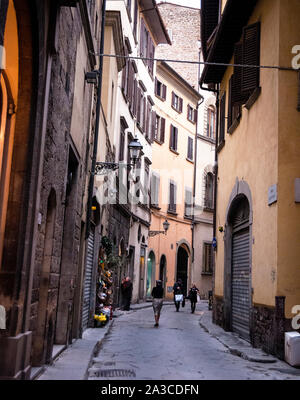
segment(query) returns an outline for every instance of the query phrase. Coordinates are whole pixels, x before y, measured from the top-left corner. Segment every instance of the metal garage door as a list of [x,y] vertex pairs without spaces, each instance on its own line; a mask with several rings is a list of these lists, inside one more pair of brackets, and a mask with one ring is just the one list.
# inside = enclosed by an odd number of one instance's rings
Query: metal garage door
[[249,229],[247,229],[233,234],[232,249],[232,330],[240,335],[240,336],[249,341],[250,319],[250,276],[249,253]]
[[84,287],[83,297],[82,320],[82,330],[84,330],[88,327],[89,317],[90,303],[91,289],[93,269],[94,247],[94,231],[92,228],[88,239],[87,247],[86,266],[85,272]]

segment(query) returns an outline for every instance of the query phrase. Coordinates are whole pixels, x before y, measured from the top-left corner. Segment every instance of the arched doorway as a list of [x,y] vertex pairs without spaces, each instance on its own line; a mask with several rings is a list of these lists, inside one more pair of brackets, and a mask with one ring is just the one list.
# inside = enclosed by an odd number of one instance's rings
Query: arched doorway
[[251,283],[250,260],[250,227],[249,222],[250,208],[248,199],[243,195],[239,195],[233,201],[229,212],[228,221],[231,233],[231,329],[245,339],[250,341],[250,320],[251,298]]
[[151,292],[152,292],[154,278],[152,277],[155,277],[155,255],[153,251],[151,251],[148,256],[147,263],[147,271],[146,290],[146,296],[149,297],[151,296]]
[[165,293],[166,281],[166,256],[164,255],[162,255],[160,261],[159,278],[162,281],[162,285],[164,289],[164,293]]
[[189,254],[186,248],[183,245],[179,247],[177,254],[177,269],[176,280],[181,279],[183,283],[183,290],[185,296],[187,294],[188,274],[188,270]]

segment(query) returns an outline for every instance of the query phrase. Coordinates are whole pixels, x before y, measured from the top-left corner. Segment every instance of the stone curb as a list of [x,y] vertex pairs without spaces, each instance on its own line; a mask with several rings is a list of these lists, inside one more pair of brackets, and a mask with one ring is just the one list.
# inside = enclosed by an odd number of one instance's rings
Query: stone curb
[[89,361],[84,375],[83,380],[87,380],[89,376],[89,370],[92,366],[94,357],[98,354],[101,348],[103,342],[107,335],[109,334],[114,322],[113,320],[110,320],[106,326],[105,327],[106,331],[103,336],[95,345],[91,353]]
[[[221,337],[210,329],[204,321],[204,318],[206,313],[204,312],[199,321],[200,326],[209,334],[216,339],[226,347],[229,351],[232,354],[240,357],[251,362],[268,363],[274,363],[278,361],[278,359],[271,356],[265,353],[261,350],[253,348],[252,346],[246,347],[248,345],[238,344],[232,345],[227,342],[225,337]],[[227,334],[231,336],[227,338],[231,341],[234,341],[235,337],[229,333],[224,331],[224,335]],[[249,351],[253,353],[257,352],[257,354],[249,354]],[[217,325],[213,327],[217,330],[218,329]],[[238,337],[236,340],[241,341]],[[223,328],[219,328],[220,330]]]

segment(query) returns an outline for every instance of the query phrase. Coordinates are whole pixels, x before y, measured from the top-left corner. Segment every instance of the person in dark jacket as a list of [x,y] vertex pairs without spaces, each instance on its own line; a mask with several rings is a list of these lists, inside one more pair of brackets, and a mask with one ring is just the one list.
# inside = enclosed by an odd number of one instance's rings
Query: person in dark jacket
[[157,280],[156,282],[156,286],[152,288],[152,295],[153,299],[152,303],[153,307],[155,320],[155,325],[153,326],[157,327],[159,326],[159,322],[160,314],[163,303],[163,299],[164,291],[162,286],[162,282],[161,280]]
[[183,294],[183,286],[182,281],[183,280],[179,279],[175,283],[173,287],[174,301],[177,313],[178,312],[179,312],[180,305],[180,301],[176,301],[175,299],[175,295],[180,294],[184,295]]
[[130,306],[132,295],[133,286],[131,281],[130,277],[127,276],[121,285],[121,290],[123,302],[123,310],[129,311],[130,310]]
[[197,295],[199,292],[199,291],[195,284],[192,284],[192,287],[190,288],[188,297],[191,303],[191,313],[194,313],[196,307],[197,299]]

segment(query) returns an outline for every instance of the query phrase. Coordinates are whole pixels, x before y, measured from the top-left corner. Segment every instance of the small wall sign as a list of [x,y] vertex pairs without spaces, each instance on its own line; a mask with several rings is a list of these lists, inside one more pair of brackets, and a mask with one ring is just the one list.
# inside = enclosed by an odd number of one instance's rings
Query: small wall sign
[[270,205],[276,202],[277,202],[277,184],[273,184],[275,185],[270,186],[268,190],[268,205]]

